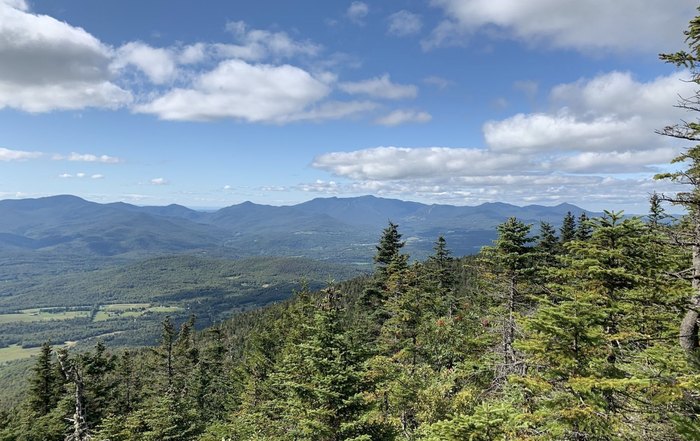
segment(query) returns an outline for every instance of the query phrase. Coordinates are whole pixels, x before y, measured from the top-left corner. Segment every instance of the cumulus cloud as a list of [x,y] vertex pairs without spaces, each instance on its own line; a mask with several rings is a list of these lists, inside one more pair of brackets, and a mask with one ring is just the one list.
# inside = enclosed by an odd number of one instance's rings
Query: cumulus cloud
[[344,191],[343,186],[334,181],[315,180],[317,181],[310,183],[303,183],[298,185],[296,189],[306,192],[322,193],[331,194],[337,194]]
[[29,12],[26,2],[20,1],[2,1],[0,5],[0,89],[0,108],[8,107],[30,112],[45,112],[53,110],[79,109],[87,107],[116,108],[128,105],[132,100],[131,93],[111,82],[109,66],[111,59],[111,49],[82,28],[72,26],[48,16]]
[[[625,207],[631,210],[645,210],[646,198],[654,191],[678,191],[669,183],[652,181],[653,173],[670,169],[669,162],[684,148],[676,141],[656,134],[653,130],[682,118],[684,111],[673,107],[678,96],[693,96],[693,85],[683,81],[688,72],[680,72],[642,82],[623,72],[612,72],[594,77],[556,86],[548,94],[550,111],[527,114],[518,114],[502,120],[488,122],[482,127],[486,144],[483,148],[424,147],[377,147],[345,152],[332,152],[315,157],[311,166],[340,178],[331,190],[336,193],[354,194],[368,192],[389,196],[423,198],[427,200],[469,204],[491,201],[504,201],[518,204],[572,202],[595,208]],[[325,181],[314,184],[305,184],[304,191],[327,192]]]
[[224,118],[230,118],[254,122],[277,122],[287,119],[294,114],[306,110],[308,106],[326,97],[330,92],[329,86],[302,69],[289,65],[253,65],[241,60],[228,60],[220,63],[216,68],[197,77],[191,88],[175,88],[150,102],[136,107],[136,112],[156,114],[162,119],[171,120],[190,120],[203,121]]
[[6,162],[13,161],[19,161],[23,160],[34,159],[42,156],[42,152],[34,152],[17,150],[13,150],[5,148],[0,147],[0,161]]
[[53,158],[55,160],[62,160],[78,162],[95,162],[113,164],[123,162],[120,158],[112,156],[106,155],[84,154],[73,152],[68,155],[54,155]]
[[443,176],[487,175],[496,172],[512,171],[523,168],[523,157],[516,154],[500,154],[481,149],[434,147],[428,148],[405,148],[389,146],[372,148],[348,152],[334,152],[321,155],[314,159],[312,166],[340,176],[364,180],[389,180]]
[[178,52],[177,59],[178,63],[186,65],[191,64],[196,64],[202,62],[207,59],[208,55],[208,46],[203,43],[195,43],[184,47]]
[[673,107],[679,96],[692,96],[694,92],[693,84],[682,80],[687,72],[678,72],[646,82],[640,82],[634,79],[630,73],[613,72],[554,87],[550,94],[550,100],[554,109],[550,112],[515,115],[504,120],[486,122],[483,128],[485,140],[493,150],[544,151],[562,151],[648,150],[662,147],[668,141],[654,133],[654,128],[660,128],[683,117],[684,111]]
[[339,88],[343,91],[349,94],[362,94],[377,98],[391,99],[393,100],[411,98],[415,98],[418,93],[418,88],[414,85],[406,85],[393,83],[390,78],[389,74],[385,74],[380,77],[377,77],[357,82],[347,82],[339,84]]
[[614,1],[598,0],[585,1],[571,0],[533,0],[525,2],[518,0],[432,0],[432,4],[441,8],[447,19],[435,28],[430,38],[425,41],[424,48],[463,43],[469,35],[484,28],[497,28],[508,36],[528,43],[557,48],[570,48],[586,51],[602,50],[658,53],[682,45],[682,38],[676,30],[685,28],[689,17],[694,16],[697,3],[693,0],[646,0],[642,8],[637,0],[618,0]]
[[363,25],[364,23],[363,19],[367,16],[369,12],[369,8],[367,4],[363,2],[359,1],[353,1],[348,8],[346,12],[346,16],[353,22],[359,25]]
[[214,49],[219,56],[238,58],[250,61],[258,61],[268,58],[288,58],[301,55],[306,56],[315,56],[322,50],[321,46],[308,40],[295,40],[285,32],[276,32],[251,28],[243,21],[227,22],[226,28],[237,40],[239,44],[215,44]]
[[395,126],[408,123],[426,123],[432,120],[432,116],[429,113],[422,111],[398,109],[384,116],[380,117],[375,120],[375,123],[386,126]]
[[402,10],[390,15],[388,19],[389,20],[388,33],[391,35],[402,37],[417,34],[422,30],[423,23],[420,15],[404,10]]
[[164,178],[160,177],[156,178],[154,178],[150,180],[150,183],[153,185],[159,185],[157,186],[165,185],[169,184],[169,181]]
[[665,147],[647,151],[631,151],[583,152],[567,156],[562,156],[550,161],[546,161],[542,164],[544,168],[561,172],[578,173],[610,173],[614,174],[640,172],[654,172],[658,170],[653,166],[660,164],[667,164],[679,153],[677,148]]
[[[129,66],[133,66],[144,74],[153,84],[162,84],[173,81],[177,73],[176,54],[172,51],[168,49],[152,47],[142,42],[129,42],[118,49],[114,60],[111,65],[112,69],[119,70],[123,69]],[[196,55],[191,48],[185,50],[191,52],[185,53],[184,57],[186,61],[191,61]]]

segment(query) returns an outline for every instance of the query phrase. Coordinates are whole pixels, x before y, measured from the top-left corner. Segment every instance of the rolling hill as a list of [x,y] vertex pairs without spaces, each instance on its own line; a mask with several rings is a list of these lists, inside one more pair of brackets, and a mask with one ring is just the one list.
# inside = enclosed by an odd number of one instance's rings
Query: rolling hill
[[236,257],[270,255],[296,256],[343,262],[370,262],[376,240],[388,221],[398,223],[407,241],[407,251],[418,258],[428,254],[437,235],[444,235],[455,254],[470,254],[491,243],[495,235],[495,227],[512,215],[530,224],[543,220],[557,225],[568,211],[577,215],[585,210],[569,204],[550,206],[533,205],[522,207],[500,203],[490,203],[474,206],[431,205],[369,196],[350,198],[319,198],[293,206],[270,206],[246,202],[211,212],[196,211],[179,205],[141,207],[124,203],[99,204],[73,196],[63,195],[44,198],[0,201],[0,260],[16,253],[46,254],[77,259],[89,257],[94,259],[115,258],[130,259],[177,253],[199,252],[222,257]]

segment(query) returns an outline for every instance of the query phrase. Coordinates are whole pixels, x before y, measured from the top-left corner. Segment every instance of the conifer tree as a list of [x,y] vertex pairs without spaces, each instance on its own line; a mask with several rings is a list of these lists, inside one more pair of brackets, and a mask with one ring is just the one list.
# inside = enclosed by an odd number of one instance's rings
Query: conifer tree
[[560,229],[560,241],[562,244],[566,243],[575,239],[576,233],[576,223],[574,215],[569,211],[565,216],[563,220],[562,225]]
[[586,241],[590,239],[592,234],[592,227],[590,223],[589,219],[585,212],[582,212],[579,216],[576,228],[575,236],[575,240],[582,241]]
[[454,288],[456,280],[452,266],[454,260],[443,236],[439,236],[434,247],[434,254],[429,256],[425,266],[428,273],[429,283],[434,286],[436,297],[437,306],[440,310],[440,314],[445,314],[451,317],[456,309],[456,302]]
[[503,295],[504,306],[502,334],[503,368],[503,373],[509,373],[517,371],[519,362],[513,345],[515,340],[516,330],[516,314],[524,296],[522,283],[528,274],[533,272],[532,251],[530,245],[535,239],[529,236],[532,227],[512,217],[497,227],[498,237],[493,246],[484,249],[486,259],[498,277],[503,277]]
[[56,371],[52,360],[53,354],[53,349],[49,343],[45,342],[42,346],[33,369],[33,374],[30,380],[30,391],[29,404],[32,411],[38,416],[47,415],[58,401],[57,391],[57,386],[60,382],[56,375]]
[[537,256],[538,265],[543,269],[554,266],[556,262],[556,257],[560,249],[560,244],[556,235],[556,231],[550,223],[541,221],[535,249]]
[[[684,208],[687,212],[683,230],[676,233],[674,240],[677,244],[685,247],[692,252],[691,280],[694,293],[687,302],[686,312],[680,326],[680,345],[687,351],[693,351],[699,347],[698,337],[700,313],[700,143],[688,148],[673,160],[672,164],[678,164],[685,167],[679,171],[657,175],[656,179],[667,179],[686,186],[688,190],[679,192],[674,195],[662,195],[661,199]],[[660,54],[663,61],[688,70],[690,75],[689,81],[700,85],[700,70],[697,65],[700,61],[700,15],[693,18],[685,32],[688,51],[683,50],[673,53]],[[695,142],[700,141],[700,123],[696,121],[684,121],[678,124],[666,126],[660,133],[673,138]],[[697,90],[692,96],[680,98],[678,107],[695,112],[700,111],[700,95]]]

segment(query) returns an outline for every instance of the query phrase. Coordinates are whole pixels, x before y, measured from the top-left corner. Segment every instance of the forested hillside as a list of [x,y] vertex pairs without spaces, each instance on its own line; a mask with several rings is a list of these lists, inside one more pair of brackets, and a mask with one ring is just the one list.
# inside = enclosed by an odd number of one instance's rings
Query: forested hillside
[[[426,259],[413,259],[406,253],[408,238],[390,221],[375,248],[373,273],[317,289],[303,285],[292,298],[257,309],[237,311],[227,320],[198,332],[196,314],[186,317],[166,317],[158,323],[161,335],[157,346],[115,350],[98,341],[90,351],[44,344],[34,360],[25,394],[0,412],[0,441],[396,441],[481,441],[504,440],[551,441],[683,441],[700,439],[700,144],[683,151],[674,161],[674,171],[656,177],[680,184],[677,194],[651,195],[649,213],[644,217],[626,216],[621,211],[607,211],[596,217],[565,215],[558,228],[545,221],[533,225],[513,215],[496,227],[496,239],[477,255],[455,258],[449,250],[453,245],[440,234]],[[691,51],[662,55],[662,59],[691,73],[690,81],[700,85],[700,15],[692,21],[686,35]],[[684,121],[661,130],[665,136],[700,142],[700,123]],[[192,274],[230,275],[227,264],[208,261],[191,267]],[[681,99],[680,108],[700,111],[700,93]],[[172,206],[164,211],[198,220],[197,215]],[[664,211],[669,202],[685,212],[676,219]],[[120,310],[96,308],[90,314],[121,314]],[[119,272],[96,279],[108,286]],[[172,274],[172,284],[183,284],[182,274]],[[183,220],[173,223],[176,233]],[[306,207],[318,211],[317,202]]]
[[595,220],[567,221],[559,232],[544,222],[535,230],[513,217],[498,227],[499,239],[477,257],[451,258],[447,243],[439,237],[432,255],[426,261],[409,264],[397,225],[388,225],[377,247],[374,276],[328,286],[317,293],[304,289],[287,302],[233,316],[226,324],[194,333],[194,317],[178,326],[169,319],[163,321],[160,345],[153,349],[112,352],[99,343],[92,351],[79,353],[45,345],[35,364],[26,400],[4,416],[1,440],[63,440],[67,433],[74,439],[117,440],[493,440],[497,439],[646,440],[697,439],[700,366],[678,343],[679,327],[691,289],[683,278],[669,278],[689,265],[690,253],[667,242],[678,226],[668,226],[656,198],[651,215],[644,221],[610,212]]

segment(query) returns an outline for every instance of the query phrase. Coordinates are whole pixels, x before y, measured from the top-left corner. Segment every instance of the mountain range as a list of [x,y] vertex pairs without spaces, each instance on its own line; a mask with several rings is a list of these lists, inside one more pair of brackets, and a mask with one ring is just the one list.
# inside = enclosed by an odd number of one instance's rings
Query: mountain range
[[343,262],[369,263],[381,231],[390,221],[398,224],[405,240],[407,253],[419,258],[429,253],[437,237],[444,234],[453,253],[459,255],[475,253],[484,245],[489,245],[495,237],[495,227],[511,216],[535,225],[543,220],[558,226],[566,213],[597,215],[570,204],[551,206],[532,205],[520,207],[503,203],[487,203],[477,206],[432,205],[370,196],[347,198],[319,198],[291,206],[271,206],[246,202],[210,212],[193,210],[180,205],[156,206],[138,206],[120,202],[104,204],[87,201],[75,196],[62,195],[33,199],[0,200],[0,260],[14,255],[35,258],[46,256],[79,256],[86,259],[127,259],[177,253],[201,253],[219,257],[242,257],[263,255],[298,256]]

